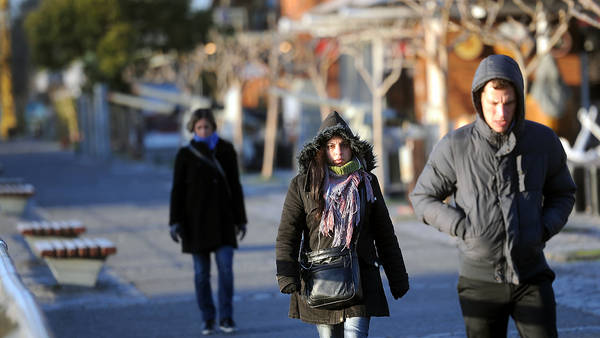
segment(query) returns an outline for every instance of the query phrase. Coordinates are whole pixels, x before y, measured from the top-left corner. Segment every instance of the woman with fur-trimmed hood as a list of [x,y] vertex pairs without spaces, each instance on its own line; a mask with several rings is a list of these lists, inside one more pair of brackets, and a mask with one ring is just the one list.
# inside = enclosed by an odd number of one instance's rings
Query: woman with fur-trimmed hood
[[[282,293],[291,294],[289,317],[316,324],[320,337],[344,337],[344,331],[352,336],[367,337],[371,316],[390,316],[378,266],[383,265],[393,297],[397,300],[409,290],[408,278],[400,249],[389,214],[376,177],[370,172],[376,165],[371,145],[353,134],[350,128],[337,112],[332,112],[326,117],[314,139],[303,147],[298,157],[299,174],[292,179],[283,208],[276,245],[277,280]],[[300,294],[301,287],[300,270],[298,259],[302,242],[304,252],[340,246],[349,246],[358,234],[356,249],[359,258],[363,299],[354,305],[337,310],[316,309],[309,307]]]

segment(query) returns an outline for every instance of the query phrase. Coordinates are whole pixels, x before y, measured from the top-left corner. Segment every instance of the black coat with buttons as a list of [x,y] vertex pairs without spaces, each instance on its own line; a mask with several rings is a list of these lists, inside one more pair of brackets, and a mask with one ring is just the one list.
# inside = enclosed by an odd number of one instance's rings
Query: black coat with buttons
[[[237,248],[236,232],[235,225],[247,223],[242,187],[240,183],[236,152],[232,144],[220,138],[213,151],[227,178],[227,182],[214,165],[200,159],[186,146],[182,147],[176,154],[170,206],[170,217],[169,224],[181,224],[182,249],[183,253],[199,253],[213,251],[222,246],[227,245]],[[206,158],[211,159],[211,152],[205,143],[192,141],[190,145],[203,154]]]

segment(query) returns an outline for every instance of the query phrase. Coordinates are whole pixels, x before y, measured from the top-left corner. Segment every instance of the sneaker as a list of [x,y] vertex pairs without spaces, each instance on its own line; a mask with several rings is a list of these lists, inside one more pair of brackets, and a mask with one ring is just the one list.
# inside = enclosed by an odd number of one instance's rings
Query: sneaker
[[233,322],[232,318],[227,318],[220,321],[220,328],[223,332],[227,333],[231,333],[235,331],[236,331],[236,327],[234,321]]
[[208,320],[206,321],[205,321],[203,330],[202,331],[202,335],[209,335],[214,333],[215,320]]

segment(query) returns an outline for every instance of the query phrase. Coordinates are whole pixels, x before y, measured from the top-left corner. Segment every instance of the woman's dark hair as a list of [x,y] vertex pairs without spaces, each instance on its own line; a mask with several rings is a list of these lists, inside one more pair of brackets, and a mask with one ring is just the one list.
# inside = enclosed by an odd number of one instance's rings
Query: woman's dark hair
[[[327,154],[327,141],[336,136],[344,138],[344,140],[348,141],[344,135],[336,133],[322,143],[314,157],[310,163],[307,172],[310,182],[309,193],[313,199],[317,201],[317,211],[315,215],[319,220],[325,207],[324,191],[325,177],[328,172],[328,166],[329,166]],[[354,153],[351,157],[354,158]]]
[[308,174],[310,181],[310,194],[313,199],[317,201],[317,211],[315,216],[320,219],[320,218],[325,206],[325,201],[323,195],[324,182],[327,171],[328,162],[327,157],[326,150],[325,146],[321,146],[312,161],[310,162],[308,170]]
[[193,133],[195,124],[200,120],[203,119],[207,120],[212,127],[214,132],[217,127],[215,119],[213,113],[211,109],[203,108],[199,109],[197,109],[193,112],[191,117],[187,124],[186,123],[187,130]]

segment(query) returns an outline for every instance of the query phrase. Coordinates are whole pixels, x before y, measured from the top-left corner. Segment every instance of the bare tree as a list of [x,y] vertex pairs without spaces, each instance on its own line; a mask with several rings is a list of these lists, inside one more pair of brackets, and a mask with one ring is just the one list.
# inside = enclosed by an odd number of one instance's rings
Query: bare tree
[[[313,27],[305,27],[303,31],[298,33],[295,44],[295,56],[293,60],[297,66],[293,68],[298,71],[298,76],[307,76],[311,81],[320,99],[320,109],[322,119],[328,114],[330,109],[327,90],[328,77],[330,67],[338,60],[340,55],[346,55],[350,57],[357,72],[361,77],[372,95],[373,141],[375,154],[379,160],[380,166],[376,168],[376,173],[381,179],[381,189],[385,189],[386,171],[386,159],[383,140],[384,128],[384,123],[382,115],[383,99],[390,88],[400,77],[404,63],[404,58],[399,49],[393,47],[397,41],[414,37],[415,32],[410,27],[410,22],[401,18],[368,24],[363,21],[356,25],[351,22],[344,22],[338,18],[334,18],[326,23],[328,29],[322,30],[313,30]],[[371,55],[368,61],[364,58],[363,52],[370,47]],[[308,37],[299,33],[309,33]]]
[[[299,60],[303,65],[321,101],[320,107],[321,119],[325,118],[329,112],[330,108],[326,100],[329,96],[327,89],[329,71],[331,66],[339,60],[339,51],[338,44],[335,38],[319,39],[311,39],[300,46]],[[297,46],[301,44],[301,39],[297,39],[298,43]]]
[[362,50],[355,44],[344,44],[341,52],[353,58],[355,68],[371,92],[372,101],[373,141],[374,151],[378,159],[380,164],[375,170],[377,175],[380,179],[380,189],[385,193],[386,181],[387,163],[386,159],[383,138],[384,130],[382,112],[382,100],[389,89],[400,77],[402,69],[402,58],[394,58],[392,70],[388,75],[384,77],[383,56],[383,39],[376,38],[371,41],[371,55],[372,69],[369,70],[363,57]]
[[232,117],[234,125],[234,143],[239,151],[243,147],[243,118],[241,102],[242,92],[242,87],[247,80],[254,77],[263,77],[268,75],[269,69],[267,60],[271,42],[269,38],[257,33],[239,32],[232,35],[224,35],[213,32],[209,35],[211,41],[195,51],[193,61],[197,70],[213,74],[216,80],[215,87],[215,97],[217,101],[224,102],[228,93],[236,100],[228,102],[232,105],[226,107]]
[[[423,36],[421,57],[425,60],[427,75],[427,103],[425,108],[424,123],[430,123],[437,120],[441,137],[448,129],[446,100],[447,90],[445,86],[447,76],[447,49],[470,34],[477,36],[485,45],[500,46],[509,50],[524,73],[525,85],[527,89],[527,78],[535,72],[541,59],[546,55],[559,43],[569,27],[570,20],[575,17],[595,27],[600,27],[600,6],[594,0],[564,0],[560,2],[541,0],[532,1],[520,0],[448,0],[436,1],[396,0],[411,9],[417,17],[421,17]],[[527,38],[527,45],[513,36],[502,31],[502,23],[522,27]],[[455,41],[446,42],[447,32],[463,32]],[[472,9],[476,7],[480,9],[477,18]]]
[[[272,177],[275,157],[277,128],[279,111],[278,98],[270,89],[267,95],[267,113],[264,144],[263,159],[261,174],[263,178],[267,179]],[[279,39],[272,32],[272,41],[269,52],[268,64],[269,66],[269,82],[271,87],[277,83],[279,75]]]
[[568,8],[568,12],[574,17],[596,28],[600,29],[600,5],[592,0],[563,0],[563,2],[567,4]]
[[489,10],[483,24],[480,19],[473,17],[469,10],[471,5],[470,1],[461,0],[456,2],[460,15],[456,29],[461,29],[477,35],[488,45],[501,45],[508,48],[523,71],[526,78],[534,73],[540,60],[546,55],[560,42],[562,37],[568,31],[570,19],[576,18],[600,29],[600,6],[590,0],[564,0],[560,2],[512,0],[520,10],[519,16],[525,16],[520,20],[511,14],[502,20],[515,24],[525,21],[530,23],[526,26],[527,33],[535,42],[535,48],[522,48],[520,41],[516,41],[499,30],[500,19],[498,16],[504,5],[504,1],[486,0],[479,5]]
[[411,0],[399,0],[410,8],[416,13],[416,17],[420,19],[423,33],[421,43],[422,47],[418,53],[425,61],[426,72],[427,100],[425,107],[423,123],[438,125],[437,139],[446,134],[449,128],[447,100],[447,91],[446,82],[448,70],[447,51],[447,43],[446,39],[450,24],[450,11],[455,1],[451,0],[438,1],[430,0],[419,2]]
[[[190,91],[197,85],[203,73],[212,74],[214,79],[214,99],[219,102],[224,102],[231,115],[230,120],[233,124],[233,141],[240,155],[243,143],[243,118],[241,104],[241,89],[247,80],[257,77],[264,77],[269,75],[268,55],[273,43],[272,37],[257,33],[237,32],[231,35],[225,35],[212,31],[209,36],[211,42],[197,46],[192,52],[165,56],[165,60],[160,67],[148,67],[157,55],[149,55],[144,61],[129,67],[125,73],[128,81],[134,83],[141,79],[149,79],[168,76],[170,81],[175,81],[179,88],[184,88]],[[233,93],[234,100],[229,100],[229,106],[225,101],[228,93]]]
[[[253,74],[268,79],[270,87],[274,87],[280,80],[281,65],[279,58],[286,57],[285,53],[280,52],[280,43],[283,38],[273,31],[259,33],[238,32],[234,36],[228,37],[221,35],[213,35],[213,41],[217,46],[221,46],[218,51],[207,57],[205,49],[203,54],[199,55],[196,63],[202,62],[204,71],[212,72],[217,77],[217,90],[221,101],[224,97],[224,93],[232,88],[240,90],[245,81],[254,75],[248,73],[249,69],[260,70],[259,74]],[[270,90],[267,93],[267,116],[266,120],[263,159],[261,173],[262,177],[267,179],[272,176],[275,157],[276,140],[279,110],[277,95]],[[242,143],[242,129],[243,121],[241,111],[241,101],[236,106],[238,110],[235,119],[236,125],[234,137],[239,148]]]

